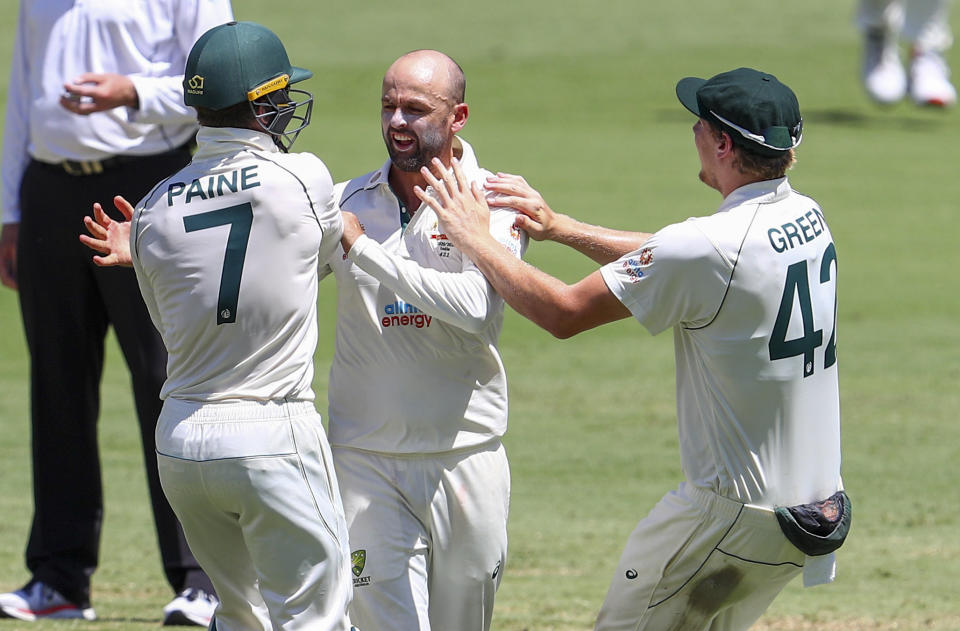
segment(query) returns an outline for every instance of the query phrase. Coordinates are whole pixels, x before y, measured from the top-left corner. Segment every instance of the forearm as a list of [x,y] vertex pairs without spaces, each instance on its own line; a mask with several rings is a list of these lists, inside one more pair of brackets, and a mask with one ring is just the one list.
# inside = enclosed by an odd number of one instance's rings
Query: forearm
[[[452,173],[443,169],[435,158],[431,166],[444,180],[439,180],[426,168],[420,170],[429,185],[439,192],[439,199],[416,187],[417,196],[437,213],[452,241],[477,267],[500,296],[516,311],[559,338],[565,338],[606,323],[629,317],[630,312],[608,288],[599,269],[574,285],[568,285],[517,258],[489,234],[490,214],[484,195],[477,186],[468,183],[456,158],[452,162]],[[527,218],[533,218],[537,239],[559,237],[558,241],[576,247],[596,260],[610,261],[642,245],[650,235],[633,235],[587,226],[563,217],[557,230],[556,214],[546,211],[539,194],[532,204],[520,198],[507,198],[502,205],[522,209],[523,214],[517,216],[515,226],[529,228]],[[514,182],[495,186],[499,193],[530,189],[521,179],[519,188]],[[551,227],[545,230],[542,217],[549,214]]]
[[624,255],[640,248],[652,235],[648,233],[621,231],[584,223],[565,215],[558,214],[553,230],[549,236],[550,240],[570,247],[587,256],[601,265],[615,261]]
[[569,286],[561,281],[511,255],[502,245],[488,235],[481,239],[461,244],[461,249],[477,266],[497,293],[517,312],[557,337],[565,338],[580,331],[569,326],[578,314],[568,299]]

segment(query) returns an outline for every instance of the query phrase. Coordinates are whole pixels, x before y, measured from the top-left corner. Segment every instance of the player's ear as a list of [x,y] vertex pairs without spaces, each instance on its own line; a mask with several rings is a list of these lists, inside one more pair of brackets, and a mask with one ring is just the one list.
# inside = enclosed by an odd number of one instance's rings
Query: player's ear
[[451,124],[451,131],[455,134],[459,132],[465,126],[469,113],[469,106],[465,103],[459,103],[454,106],[453,113],[453,120]]
[[727,156],[733,151],[734,145],[731,136],[725,131],[722,130],[718,138],[717,149],[717,156],[722,158]]

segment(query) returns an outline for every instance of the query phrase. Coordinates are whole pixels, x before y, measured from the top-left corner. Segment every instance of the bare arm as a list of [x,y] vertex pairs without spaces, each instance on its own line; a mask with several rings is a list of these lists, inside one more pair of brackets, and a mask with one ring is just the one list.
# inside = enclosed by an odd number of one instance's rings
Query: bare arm
[[431,206],[443,222],[445,233],[479,268],[501,297],[517,311],[557,337],[566,338],[603,324],[628,317],[630,313],[610,291],[598,270],[574,285],[568,285],[515,257],[489,234],[489,208],[479,187],[470,185],[461,170],[458,161],[454,160],[452,173],[435,160],[432,168],[443,180],[438,179],[425,168],[421,171],[439,196],[439,201],[418,187],[415,190],[420,199]]
[[587,224],[553,211],[539,192],[534,189],[520,176],[502,173],[487,178],[486,189],[500,194],[489,201],[490,206],[509,207],[520,211],[515,224],[535,240],[549,240],[569,246],[601,264],[609,263],[632,251],[639,249],[651,235],[647,233],[621,231]]
[[130,250],[130,221],[133,215],[133,207],[121,196],[116,196],[113,201],[115,206],[126,219],[122,222],[113,221],[104,211],[102,207],[98,202],[93,205],[94,217],[84,216],[84,224],[92,236],[83,234],[79,235],[80,242],[104,256],[93,256],[93,260],[96,265],[105,267],[114,266],[132,266],[132,260]]

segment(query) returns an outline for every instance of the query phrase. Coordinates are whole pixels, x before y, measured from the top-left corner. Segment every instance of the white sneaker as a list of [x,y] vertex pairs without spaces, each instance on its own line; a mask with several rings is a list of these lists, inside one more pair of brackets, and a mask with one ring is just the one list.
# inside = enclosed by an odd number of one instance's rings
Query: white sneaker
[[208,627],[219,602],[215,596],[201,589],[187,588],[163,608],[164,617],[163,626],[197,626]]
[[28,621],[35,621],[39,619],[74,619],[95,620],[96,616],[94,611],[91,607],[83,608],[69,601],[55,589],[40,581],[34,579],[17,591],[0,594],[0,617],[8,617]]
[[883,29],[870,29],[865,34],[863,67],[862,72],[863,83],[870,97],[882,104],[890,104],[898,102],[905,96],[907,89],[907,76],[900,59],[896,41],[891,33]]
[[912,100],[919,105],[927,105],[939,107],[949,107],[955,104],[957,97],[956,89],[949,81],[949,69],[943,57],[936,52],[914,53],[910,68],[910,91]]

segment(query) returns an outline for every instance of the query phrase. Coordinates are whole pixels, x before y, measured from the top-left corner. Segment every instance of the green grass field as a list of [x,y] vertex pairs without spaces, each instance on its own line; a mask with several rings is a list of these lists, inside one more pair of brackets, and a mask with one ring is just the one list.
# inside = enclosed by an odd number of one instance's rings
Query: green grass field
[[[689,115],[673,96],[675,81],[686,75],[707,76],[744,64],[772,72],[797,91],[805,118],[805,137],[791,182],[822,204],[839,249],[841,376],[845,482],[856,504],[856,518],[833,585],[804,590],[797,580],[781,594],[757,629],[960,630],[960,509],[958,503],[960,340],[958,281],[960,114],[899,105],[881,109],[868,101],[859,84],[859,39],[852,21],[854,3],[823,0],[789,3],[748,0],[676,3],[606,0],[593,3],[558,3],[545,0],[493,0],[487,3],[365,2],[288,0],[277,4],[234,0],[237,18],[264,22],[285,39],[293,62],[314,70],[315,119],[296,146],[322,156],[338,181],[371,170],[385,159],[378,123],[380,77],[393,58],[413,48],[440,48],[457,59],[466,70],[471,119],[464,133],[487,168],[524,174],[558,210],[613,227],[649,230],[715,209],[720,195],[700,184]],[[680,478],[674,407],[672,338],[668,333],[652,338],[629,320],[560,342],[509,311],[500,345],[511,380],[511,426],[506,440],[513,471],[510,556],[497,602],[493,627],[499,631],[581,631],[590,628],[623,544],[636,523]],[[92,583],[98,623],[25,623],[0,619],[0,629],[152,630],[169,595],[160,571],[125,367],[111,338],[103,391],[101,438],[106,504],[101,563]],[[0,591],[17,588],[27,579],[22,557],[31,515],[27,362],[15,293],[1,289],[0,311]],[[571,282],[593,269],[591,262],[556,245],[534,244],[527,260]],[[323,410],[332,344],[334,283],[321,286],[321,342],[317,354],[317,402]],[[7,73],[17,2],[0,0],[6,19],[0,26],[0,72]],[[949,58],[960,74],[960,45]],[[1,75],[0,94],[16,91]]]

